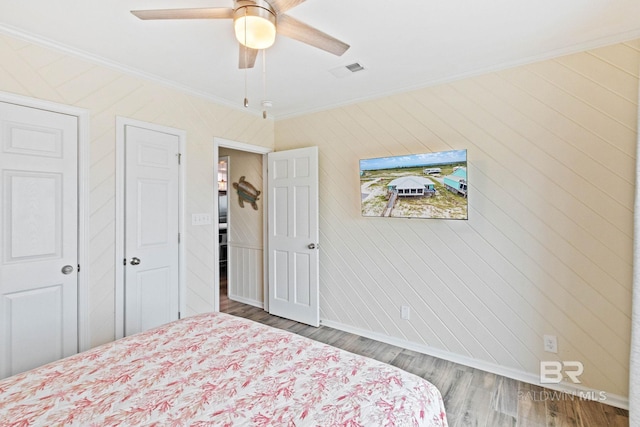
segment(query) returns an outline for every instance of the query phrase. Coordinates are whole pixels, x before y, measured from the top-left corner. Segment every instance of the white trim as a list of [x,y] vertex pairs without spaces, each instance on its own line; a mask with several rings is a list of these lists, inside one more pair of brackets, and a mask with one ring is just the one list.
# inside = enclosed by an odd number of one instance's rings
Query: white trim
[[141,121],[120,116],[116,116],[115,195],[115,335],[116,339],[124,337],[124,267],[123,263],[124,257],[124,196],[125,174],[124,170],[125,154],[124,146],[125,142],[125,125],[133,126],[177,136],[179,140],[179,151],[182,155],[179,171],[179,231],[181,238],[179,249],[179,309],[182,318],[186,316],[186,235],[185,230],[186,206],[186,131],[174,128]]
[[78,350],[81,352],[89,349],[91,343],[89,317],[89,213],[89,149],[90,145],[89,126],[89,111],[85,109],[5,92],[0,92],[0,101],[74,116],[78,118],[78,262],[80,269],[78,276]]
[[[286,112],[273,117],[275,121],[292,118],[386,97],[397,94],[431,87],[506,69],[551,59],[562,56],[577,53],[610,45],[634,40],[640,37],[640,30],[634,29],[618,34],[603,37],[526,58],[513,61],[509,61],[483,68],[453,75],[378,92],[357,98],[307,109],[298,109],[294,112]],[[138,77],[226,106],[235,110],[240,110],[255,116],[262,115],[262,110],[248,109],[226,99],[217,97],[197,89],[192,88],[168,79],[127,66],[102,57],[23,30],[6,24],[0,24],[0,32],[33,43],[53,49]]]
[[[600,396],[601,390],[596,390],[577,384],[563,382],[559,384],[540,384],[540,375],[476,359],[463,356],[422,344],[351,326],[325,319],[320,320],[321,325],[357,335],[402,348],[414,351],[445,360],[462,365],[527,383],[562,392],[578,397],[579,396]],[[630,401],[627,397],[605,392],[607,398],[598,402],[623,409],[628,409]]]
[[251,250],[259,251],[263,251],[263,247],[258,245],[246,244],[244,243],[240,244],[232,241],[228,244],[234,248],[246,249]]
[[[213,189],[213,210],[212,219],[214,226],[214,239],[219,239],[220,230],[219,223],[219,195],[217,183],[219,155],[217,143],[214,137],[213,162],[213,181],[212,185]],[[218,312],[220,311],[220,247],[219,242],[214,241],[213,250],[213,257],[212,264],[214,267],[214,304],[213,311]],[[228,237],[229,209],[227,210],[227,240]],[[229,268],[229,259],[227,254],[227,272]],[[229,183],[227,183],[227,196],[229,196]]]
[[[629,408],[629,425],[636,426],[640,424],[640,258],[640,160],[636,155],[635,170],[636,171],[635,182],[633,220],[633,262],[631,296],[631,316],[630,347],[628,391],[630,397]],[[636,132],[636,152],[640,152],[640,133]],[[636,117],[637,129],[640,129],[640,107],[636,112]],[[638,93],[638,103],[640,103],[640,87]]]
[[[217,180],[219,153],[219,147],[227,148],[247,152],[254,153],[262,155],[263,173],[266,171],[266,154],[275,151],[271,148],[249,144],[217,137],[213,138],[213,153],[214,179]],[[213,261],[214,269],[214,311],[220,311],[220,286],[219,263],[219,245],[214,243],[214,257]],[[213,211],[214,235],[216,239],[219,234],[218,191],[218,186],[213,184]],[[267,233],[266,222],[267,214],[263,209],[263,242],[264,246],[263,254],[267,255]],[[268,301],[267,285],[268,271],[268,264],[263,261],[263,272],[265,291],[263,300]],[[264,185],[266,181],[266,174],[263,174],[263,187],[261,189],[263,196],[263,202],[266,203],[265,198]],[[231,267],[229,254],[227,256],[227,272]],[[230,210],[227,211],[227,223],[230,224]],[[259,308],[268,309],[268,302]],[[227,192],[229,198],[231,188],[228,187]],[[244,302],[247,304],[258,306],[251,302]],[[229,238],[229,232],[226,237]]]
[[219,193],[217,183],[219,170],[218,165],[221,158],[226,159],[227,163],[227,223],[227,230],[226,234],[227,244],[227,257],[226,261],[227,279],[227,288],[229,293],[230,288],[229,273],[230,258],[229,243],[229,225],[231,218],[229,205],[231,184],[229,180],[231,168],[231,164],[229,156],[219,156],[218,150],[214,148],[214,211],[213,219],[215,226],[216,233],[215,235],[218,239],[218,244],[214,244],[214,280],[216,291],[214,291],[214,311],[220,311],[219,304],[220,272],[220,249],[219,238],[220,232],[219,223]]
[[61,52],[66,54],[75,56],[91,62],[97,64],[162,85],[224,106],[256,116],[262,116],[262,110],[250,109],[231,101],[227,99],[221,98],[205,92],[147,72],[142,71],[83,50],[72,47],[42,36],[27,32],[21,29],[5,24],[0,24],[0,32],[7,35]]
[[124,193],[123,189],[124,185],[124,170],[125,152],[124,148],[125,134],[125,123],[123,118],[116,116],[116,124],[115,169],[115,222],[114,226],[115,234],[115,254],[114,263],[115,267],[114,288],[115,338],[118,339],[124,337],[124,288],[123,284],[124,274],[124,268],[123,264],[124,256]]
[[449,74],[443,77],[398,87],[343,101],[316,107],[304,109],[298,109],[293,112],[284,112],[274,117],[276,121],[298,117],[366,102],[391,96],[446,84],[509,69],[527,65],[564,56],[583,52],[619,43],[631,41],[640,37],[640,31],[635,29],[619,34],[603,37],[536,55],[512,61],[507,61],[482,68],[456,74]]
[[179,138],[179,150],[180,156],[179,179],[180,183],[179,190],[179,233],[180,237],[179,250],[179,317],[183,318],[187,316],[187,258],[186,253],[187,243],[186,220],[187,216],[186,209],[187,177],[187,163],[188,165],[186,131],[182,130],[164,127],[164,129],[172,129]]
[[236,150],[259,154],[267,154],[274,151],[272,148],[244,143],[226,139],[218,137],[214,137],[214,148],[218,148],[222,147]]
[[[269,211],[265,208],[263,216],[263,285],[263,309],[268,312],[270,308],[269,301],[269,262],[268,237]],[[263,206],[269,206],[269,191],[265,191],[265,187],[267,186],[268,178],[268,154],[264,154],[262,159],[263,173],[263,186],[262,190],[263,202]]]
[[240,303],[248,305],[262,309],[264,309],[264,305],[262,302],[230,294],[228,297],[231,300],[236,301]]
[[79,199],[78,220],[78,239],[79,243],[78,254],[78,261],[80,266],[79,279],[78,299],[79,303],[78,309],[79,325],[78,333],[79,337],[79,351],[87,351],[91,346],[91,334],[89,321],[90,315],[89,282],[90,261],[89,252],[90,188],[89,182],[90,178],[90,154],[89,110],[77,109],[79,142],[78,163],[78,195]]

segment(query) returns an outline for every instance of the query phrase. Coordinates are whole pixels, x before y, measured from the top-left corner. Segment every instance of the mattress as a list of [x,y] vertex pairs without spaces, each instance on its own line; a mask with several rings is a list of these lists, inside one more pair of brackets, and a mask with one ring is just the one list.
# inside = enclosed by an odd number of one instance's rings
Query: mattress
[[440,392],[426,380],[389,365],[293,334],[245,319],[221,313],[209,313],[176,321],[155,329],[128,337],[0,381],[0,426],[49,426],[66,425],[89,426],[384,426],[448,426]]

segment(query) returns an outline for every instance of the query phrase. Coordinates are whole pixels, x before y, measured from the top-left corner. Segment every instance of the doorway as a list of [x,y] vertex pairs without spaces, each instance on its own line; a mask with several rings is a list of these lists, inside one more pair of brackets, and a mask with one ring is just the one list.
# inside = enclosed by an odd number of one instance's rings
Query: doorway
[[[214,306],[216,311],[221,311],[220,298],[226,290],[229,299],[268,310],[268,303],[264,297],[265,293],[266,277],[264,245],[266,225],[266,216],[264,212],[266,201],[262,183],[266,166],[265,155],[273,150],[267,148],[214,137],[214,212],[215,235],[218,241],[214,248],[218,267],[215,271],[214,284]],[[257,210],[249,201],[244,200],[241,206],[237,190],[233,185],[238,183],[243,176],[244,180],[260,192],[256,201]],[[224,175],[219,173],[220,161],[226,157],[226,194],[221,195],[224,185],[220,182]],[[220,220],[224,210],[222,203],[226,203],[226,222]]]
[[[262,308],[264,304],[263,275],[263,220],[264,208],[262,191],[263,161],[261,154],[226,148],[220,148],[219,155],[227,161],[217,163],[226,169],[228,192],[218,191],[219,214],[225,214],[226,221],[219,221],[219,229],[218,238],[221,243],[219,249],[221,294],[224,290],[224,286],[226,278],[226,292],[229,299]],[[218,181],[218,188],[223,184]]]
[[[214,137],[214,176],[217,176],[218,161],[220,156],[227,155],[235,166],[228,174],[227,253],[227,295],[230,300],[258,307],[277,315],[315,326],[319,325],[319,272],[318,151],[316,146],[272,153],[272,150],[226,140]],[[261,238],[255,237],[240,242],[250,228],[246,220],[240,220],[240,212],[246,218],[252,215],[251,209],[244,209],[251,197],[245,197],[247,192],[261,198],[261,204],[251,203],[253,210],[261,212],[258,217],[261,221]],[[262,170],[259,185],[248,188],[241,183],[250,183],[244,171]],[[220,271],[216,268],[214,286],[214,309],[220,311]],[[214,185],[214,208],[216,229],[218,233],[218,186]],[[252,158],[259,159],[260,168],[248,166],[251,158],[242,156],[261,154]],[[219,247],[215,244],[214,260],[220,260]]]

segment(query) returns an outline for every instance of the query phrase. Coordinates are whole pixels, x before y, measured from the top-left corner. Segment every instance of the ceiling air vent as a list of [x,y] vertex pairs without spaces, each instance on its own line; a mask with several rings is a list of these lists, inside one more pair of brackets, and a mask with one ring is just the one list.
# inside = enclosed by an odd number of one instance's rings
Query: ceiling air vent
[[356,62],[356,63],[351,64],[346,66],[347,69],[353,73],[364,70],[364,67],[360,64]]
[[345,77],[354,73],[365,70],[364,66],[357,62],[344,66],[337,67],[329,70],[330,73],[339,78]]

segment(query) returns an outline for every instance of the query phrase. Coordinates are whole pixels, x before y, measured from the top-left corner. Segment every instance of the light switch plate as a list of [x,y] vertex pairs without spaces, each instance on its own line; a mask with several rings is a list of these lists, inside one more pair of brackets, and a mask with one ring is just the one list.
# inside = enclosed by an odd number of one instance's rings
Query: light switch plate
[[203,225],[207,225],[212,224],[212,221],[211,214],[207,213],[201,213],[197,214],[192,214],[192,225],[196,226]]

